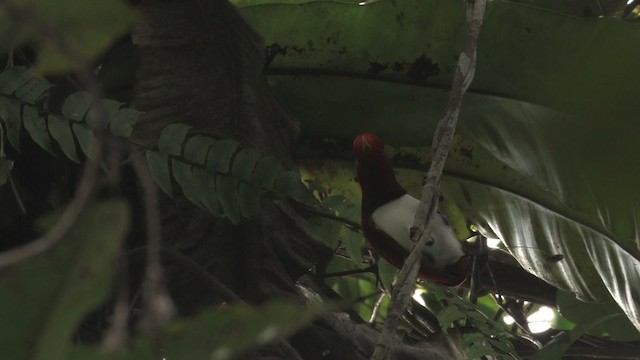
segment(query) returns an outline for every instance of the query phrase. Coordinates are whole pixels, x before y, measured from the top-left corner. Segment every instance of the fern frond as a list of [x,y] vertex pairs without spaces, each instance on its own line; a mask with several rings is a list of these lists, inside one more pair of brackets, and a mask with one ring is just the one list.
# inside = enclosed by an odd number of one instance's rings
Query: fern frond
[[[302,202],[317,202],[301,181],[298,171],[287,171],[281,162],[273,156],[263,154],[255,149],[242,147],[240,143],[232,139],[222,139],[198,132],[187,124],[176,123],[165,126],[158,140],[157,148],[146,150],[146,157],[151,174],[160,188],[171,197],[175,194],[174,188],[180,188],[185,197],[202,209],[216,216],[225,216],[234,224],[258,214],[260,198],[266,193],[272,196],[289,197]],[[112,135],[129,138],[137,120],[143,113],[134,109],[124,107],[123,103],[108,99],[102,99],[99,104],[93,103],[91,94],[84,92],[76,92],[65,99],[61,109],[62,114],[53,114],[47,111],[46,100],[53,85],[24,67],[13,67],[0,74],[0,119],[4,124],[10,144],[19,151],[20,132],[23,126],[34,142],[51,154],[55,153],[52,139],[58,144],[64,155],[73,161],[79,162],[78,147],[86,156],[90,156],[95,137],[93,129],[100,127],[108,130]],[[101,121],[100,116],[104,117],[106,122]]]
[[56,141],[63,153],[74,162],[79,162],[77,146],[88,156],[94,139],[93,129],[99,125],[98,112],[105,114],[106,122],[103,126],[116,136],[127,137],[131,135],[133,127],[142,112],[128,108],[123,108],[124,104],[119,102],[107,99],[102,100],[98,103],[92,103],[90,94],[85,92],[79,92],[72,94],[66,98],[62,106],[62,114],[53,114],[47,111],[46,101],[50,90],[55,86],[24,67],[12,67],[0,74],[0,119],[7,130],[7,137],[11,146],[20,152],[20,134],[23,127],[34,141],[38,145],[51,154],[55,154],[52,140]]
[[270,155],[265,155],[254,149],[242,147],[239,142],[231,139],[216,139],[209,135],[195,132],[189,125],[174,123],[164,128],[159,138],[157,150],[147,150],[146,154],[151,174],[162,190],[170,196],[174,195],[174,185],[180,188],[187,199],[204,210],[208,211],[217,216],[224,215],[233,223],[237,223],[246,218],[252,218],[258,213],[260,196],[265,193],[293,198],[304,202],[315,201],[301,181],[298,171],[287,171],[279,160]]

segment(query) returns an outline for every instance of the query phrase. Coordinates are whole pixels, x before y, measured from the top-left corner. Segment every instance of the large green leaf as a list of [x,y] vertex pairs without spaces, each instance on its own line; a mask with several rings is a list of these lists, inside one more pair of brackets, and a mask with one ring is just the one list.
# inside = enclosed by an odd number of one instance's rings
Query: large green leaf
[[[612,297],[640,330],[640,262],[638,217],[640,166],[634,155],[640,153],[640,144],[636,139],[640,126],[637,121],[640,105],[634,98],[640,72],[630,71],[640,59],[640,48],[631,45],[640,42],[640,25],[611,19],[581,19],[504,1],[489,2],[479,42],[476,78],[464,101],[459,127],[465,146],[457,147],[459,162],[449,163],[443,185],[449,198],[484,229],[500,236],[525,268],[560,288],[575,292],[582,300],[607,301]],[[269,45],[270,82],[299,120],[307,137],[336,137],[347,141],[363,130],[378,133],[384,140],[397,145],[429,145],[436,123],[447,104],[449,86],[465,30],[462,2],[426,0],[396,0],[360,6],[327,2],[314,2],[302,5],[267,5],[243,8]],[[417,183],[421,175],[414,174]]]
[[[57,245],[47,252],[0,271],[0,311],[2,335],[0,342],[4,359],[66,359],[66,355],[72,344],[72,337],[78,324],[88,312],[101,303],[110,292],[115,260],[120,241],[125,235],[129,224],[130,216],[128,204],[121,200],[113,200],[90,205],[82,213],[77,222]],[[46,227],[51,227],[60,216],[49,216],[41,222]]]
[[[251,21],[264,36],[271,53],[270,69],[279,73],[291,73],[313,76],[324,73],[331,76],[368,78],[436,88],[449,87],[465,31],[463,3],[454,1],[416,0],[385,1],[363,6],[331,2],[314,2],[302,5],[269,5],[244,8]],[[603,109],[629,109],[634,93],[602,91],[613,85],[631,90],[640,74],[630,72],[640,54],[640,49],[628,45],[639,41],[638,24],[611,19],[579,19],[507,1],[492,1],[488,5],[478,47],[478,67],[471,92],[497,94],[541,104],[590,113],[596,104]],[[346,87],[336,91],[336,98],[357,92],[357,87]],[[589,108],[585,108],[583,99],[590,99]],[[277,16],[278,22],[269,21]]]

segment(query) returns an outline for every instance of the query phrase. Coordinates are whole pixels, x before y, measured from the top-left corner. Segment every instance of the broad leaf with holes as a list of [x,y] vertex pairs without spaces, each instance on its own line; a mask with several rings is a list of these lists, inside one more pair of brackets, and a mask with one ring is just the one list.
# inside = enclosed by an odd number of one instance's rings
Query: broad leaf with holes
[[[444,198],[460,207],[465,215],[489,234],[498,235],[526,269],[558,287],[576,293],[582,300],[607,302],[612,297],[638,329],[640,329],[640,256],[639,245],[640,164],[633,155],[640,153],[640,144],[635,138],[640,131],[637,115],[640,109],[635,97],[640,73],[632,70],[640,59],[640,48],[628,45],[640,42],[640,26],[613,19],[579,19],[506,1],[492,1],[488,5],[479,42],[476,78],[464,100],[458,131],[460,137],[443,181]],[[349,141],[359,132],[372,131],[393,145],[429,145],[436,124],[447,102],[449,88],[464,35],[462,2],[426,0],[382,1],[363,6],[317,1],[300,5],[265,5],[243,9],[265,38],[268,46],[270,82],[302,124],[303,134]],[[420,183],[421,175],[416,171],[408,182]],[[428,157],[422,159],[421,173]]]

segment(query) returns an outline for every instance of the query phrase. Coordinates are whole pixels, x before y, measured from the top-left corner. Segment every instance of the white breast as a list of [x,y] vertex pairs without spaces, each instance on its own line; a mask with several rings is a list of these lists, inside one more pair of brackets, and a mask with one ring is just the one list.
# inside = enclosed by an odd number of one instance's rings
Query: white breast
[[[388,234],[406,249],[410,249],[410,230],[413,225],[415,215],[420,201],[407,194],[400,197],[399,198],[381,206],[372,213],[372,219],[377,226]],[[463,254],[460,243],[453,232],[446,223],[440,214],[436,214],[433,219],[432,226],[432,245],[427,244],[423,250],[424,258],[423,260],[428,262],[434,268],[441,271],[447,265],[452,264],[459,260]],[[427,260],[433,258],[433,262]]]

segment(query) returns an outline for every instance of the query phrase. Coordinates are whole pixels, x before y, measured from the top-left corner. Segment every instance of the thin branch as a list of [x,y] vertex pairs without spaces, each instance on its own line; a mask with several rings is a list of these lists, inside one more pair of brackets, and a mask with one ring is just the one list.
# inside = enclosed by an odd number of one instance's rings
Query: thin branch
[[117,265],[117,274],[118,284],[116,304],[115,304],[112,323],[106,332],[101,345],[102,350],[106,352],[113,352],[121,348],[126,341],[128,336],[128,331],[127,326],[130,314],[129,303],[129,286],[127,266],[123,254],[123,247],[121,243],[120,254]]
[[[129,290],[130,286],[128,268],[124,253],[124,244],[121,242],[118,250],[119,254],[116,266],[116,276],[117,288],[116,301],[113,313],[113,319],[103,338],[101,345],[102,350],[106,352],[113,352],[121,348],[128,338],[128,325],[130,317],[129,300],[130,295]],[[121,183],[121,171],[118,162],[122,155],[122,144],[119,142],[112,141],[107,144],[112,146],[106,161],[109,165],[107,176],[107,183],[113,193],[117,192],[116,186]]]
[[450,149],[461,105],[463,95],[468,88],[475,73],[477,40],[479,35],[487,0],[466,0],[465,4],[468,30],[464,48],[458,59],[446,112],[438,124],[433,140],[434,156],[423,187],[420,205],[416,214],[412,234],[412,251],[395,280],[387,317],[384,328],[376,345],[372,359],[379,360],[393,358],[392,344],[395,336],[395,331],[400,323],[401,317],[413,293],[421,256],[421,252],[431,232],[430,223],[438,203],[438,188],[443,169]]
[[309,205],[295,201],[290,202],[298,209],[307,213],[332,220],[340,222],[351,228],[355,230],[362,231],[362,225],[355,221],[327,212],[323,210],[317,209]]
[[147,329],[155,329],[167,323],[173,316],[175,312],[175,308],[166,288],[164,280],[164,276],[161,261],[161,234],[162,232],[159,211],[157,205],[158,201],[157,196],[157,188],[155,183],[148,170],[146,163],[143,158],[137,158],[131,163],[141,185],[144,195],[147,235],[147,259],[145,277],[143,283],[144,316],[141,322],[141,327]]
[[472,274],[470,284],[470,302],[473,304],[477,304],[478,294],[480,286],[481,286],[480,281],[480,256],[483,256],[487,254],[487,250],[486,237],[479,235],[477,238],[475,249],[475,254],[473,255],[472,270]]
[[380,295],[375,304],[370,317],[369,322],[371,324],[375,322],[377,316],[385,296],[387,296],[387,293],[383,291]]

